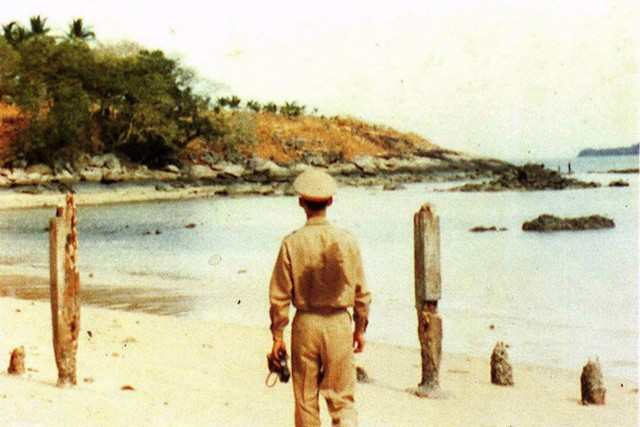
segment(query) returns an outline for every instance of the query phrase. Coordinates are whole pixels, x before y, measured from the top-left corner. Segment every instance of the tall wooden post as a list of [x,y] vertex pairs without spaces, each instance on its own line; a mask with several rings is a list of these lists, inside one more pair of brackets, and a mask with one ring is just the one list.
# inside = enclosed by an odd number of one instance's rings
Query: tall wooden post
[[442,348],[442,320],[437,311],[437,306],[441,296],[440,232],[439,219],[431,205],[425,203],[414,216],[414,262],[416,307],[418,320],[418,334],[421,347],[422,369],[422,379],[417,388],[412,390],[417,395],[421,397],[440,397],[439,373]]
[[57,208],[55,217],[50,219],[50,282],[53,340],[56,363],[58,370],[58,386],[73,385],[77,384],[76,373],[76,357],[80,327],[79,274],[77,267],[77,213],[73,195],[67,193],[66,206]]

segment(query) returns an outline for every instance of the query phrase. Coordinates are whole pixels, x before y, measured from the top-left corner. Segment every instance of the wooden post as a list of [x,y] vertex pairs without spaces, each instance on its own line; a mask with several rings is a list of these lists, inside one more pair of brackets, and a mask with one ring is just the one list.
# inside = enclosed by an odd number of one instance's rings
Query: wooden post
[[79,275],[76,263],[77,259],[77,213],[73,195],[67,194],[65,207],[57,207],[56,212],[56,217],[50,219],[50,283],[52,318],[53,341],[56,363],[58,370],[58,386],[73,385],[77,384],[76,373],[76,356],[80,326]]
[[439,381],[439,373],[442,349],[442,320],[437,311],[438,301],[441,297],[440,239],[439,219],[431,205],[425,203],[414,216],[414,253],[415,293],[418,322],[418,334],[421,347],[422,369],[422,380],[416,389],[412,389],[413,393],[421,397],[441,397]]

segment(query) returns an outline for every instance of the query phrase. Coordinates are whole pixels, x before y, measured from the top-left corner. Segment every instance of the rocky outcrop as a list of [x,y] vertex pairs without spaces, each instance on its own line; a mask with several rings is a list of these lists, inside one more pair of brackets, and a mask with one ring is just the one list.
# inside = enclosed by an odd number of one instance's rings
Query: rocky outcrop
[[610,182],[608,186],[611,187],[628,187],[629,185],[629,183],[623,180],[617,180]]
[[508,346],[502,342],[498,342],[495,346],[492,353],[490,365],[491,369],[491,380],[492,384],[503,386],[510,386],[514,385],[512,365],[511,367],[507,350]]
[[533,220],[525,222],[522,227],[523,231],[549,232],[552,231],[576,231],[614,228],[615,224],[613,220],[599,215],[592,215],[587,217],[569,218],[561,218],[547,214],[543,214]]
[[605,404],[606,389],[604,384],[599,362],[598,360],[594,361],[589,360],[587,364],[583,368],[580,379],[581,385],[581,401],[583,405],[593,404],[597,405],[601,405]]
[[547,190],[579,189],[586,188],[598,188],[600,184],[593,182],[585,182],[572,178],[565,177],[556,171],[544,168],[544,165],[534,164],[528,164],[520,167],[514,167],[498,172],[498,176],[493,181],[478,183],[470,183],[450,189],[449,191],[474,192],[485,191],[491,192],[504,191],[524,191]]
[[11,354],[10,359],[9,365],[7,370],[8,374],[13,375],[21,375],[25,373],[25,351],[23,346],[14,349]]

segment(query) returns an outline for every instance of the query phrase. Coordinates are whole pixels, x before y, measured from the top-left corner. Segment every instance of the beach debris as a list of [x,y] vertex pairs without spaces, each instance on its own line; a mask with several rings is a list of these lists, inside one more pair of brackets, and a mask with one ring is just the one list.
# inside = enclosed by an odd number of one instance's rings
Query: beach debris
[[121,342],[124,344],[136,343],[138,342],[136,338],[131,336],[130,336],[126,338]]
[[129,385],[123,385],[121,388],[121,390],[126,391],[133,391],[136,389],[133,386]]
[[616,181],[611,181],[608,186],[611,187],[628,187],[629,185],[630,184],[626,181],[622,180],[614,180]]
[[21,375],[25,373],[25,362],[24,364],[25,355],[24,346],[19,347],[14,349],[11,354],[8,368],[7,372],[11,375]]
[[388,182],[383,185],[383,191],[394,191],[401,190],[406,188],[403,184],[394,182]]
[[510,386],[514,385],[512,367],[510,363],[507,350],[508,346],[501,341],[496,343],[491,356],[491,380],[492,384],[504,386]]
[[161,233],[162,232],[158,229],[156,229],[155,232],[156,235],[160,235]]
[[196,224],[194,223],[190,223],[186,225],[185,224],[185,228],[190,229],[192,229],[196,227]]
[[371,380],[368,374],[364,368],[360,366],[356,366],[356,378],[358,383],[369,383],[372,381]]
[[91,330],[87,330],[87,334],[89,338],[92,338],[93,336],[93,334]]
[[241,269],[237,271],[237,274],[243,274],[247,273],[247,269]]
[[80,327],[80,301],[79,297],[80,283],[80,277],[77,265],[78,244],[77,221],[77,212],[73,194],[68,193],[66,197],[66,204],[57,208],[55,217],[50,219],[50,281],[53,339],[55,359],[58,370],[58,387],[77,384],[76,373],[76,357]]
[[570,218],[561,218],[547,214],[543,214],[532,220],[522,224],[522,231],[548,232],[551,231],[578,231],[599,229],[614,228],[615,224],[613,220],[599,215],[594,215],[582,217]]
[[595,404],[596,405],[604,405],[605,401],[606,389],[604,385],[599,360],[597,359],[594,361],[589,360],[583,368],[580,379],[581,387],[581,401],[583,405]]
[[83,380],[84,383],[90,384],[94,382],[94,378],[90,377],[85,377]]
[[494,324],[490,324],[489,327],[490,330],[495,330],[495,326]]
[[476,233],[481,232],[500,232],[507,231],[507,228],[503,227],[498,228],[495,226],[488,227],[482,226],[477,226],[472,228],[468,231]]

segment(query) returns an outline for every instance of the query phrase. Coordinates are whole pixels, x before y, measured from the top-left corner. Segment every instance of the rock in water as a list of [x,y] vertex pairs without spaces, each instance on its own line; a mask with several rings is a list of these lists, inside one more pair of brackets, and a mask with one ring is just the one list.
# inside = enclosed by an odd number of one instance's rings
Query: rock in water
[[581,398],[582,404],[586,405],[590,404],[601,405],[605,404],[605,399],[606,389],[604,385],[600,367],[598,359],[594,362],[590,360],[583,368],[580,380],[581,382]]
[[623,180],[616,180],[609,183],[609,187],[628,187],[629,185],[629,183]]
[[502,342],[498,342],[494,348],[491,357],[491,381],[493,384],[505,386],[512,386],[514,383],[513,378],[512,367],[509,361],[507,350],[507,346]]
[[9,366],[7,372],[12,375],[21,375],[25,373],[25,366],[24,362],[25,356],[24,348],[22,345],[21,347],[14,349],[11,354]]
[[611,228],[615,228],[615,224],[613,220],[599,215],[592,215],[587,217],[569,218],[560,218],[552,215],[544,214],[522,224],[522,231],[535,231],[539,232],[558,231],[576,231]]

